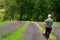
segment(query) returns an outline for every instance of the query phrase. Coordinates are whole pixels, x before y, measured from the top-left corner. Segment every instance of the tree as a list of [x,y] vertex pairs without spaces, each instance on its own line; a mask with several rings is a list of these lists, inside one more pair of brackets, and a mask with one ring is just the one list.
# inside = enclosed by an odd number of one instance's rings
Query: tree
[[14,14],[16,10],[16,4],[15,0],[5,0],[5,10],[6,12],[5,13],[4,20],[9,19],[9,20],[13,20],[14,18]]
[[60,13],[59,11],[60,9],[60,1],[58,0],[5,0],[5,6],[6,14],[5,12],[4,20],[8,19],[11,20],[20,20],[18,21],[24,20],[28,20],[33,21],[31,20],[36,21],[44,21],[47,17],[48,14],[52,14],[53,16],[54,21],[60,21],[59,18],[60,20],[60,15],[59,17]]
[[55,17],[53,18],[57,18],[54,20],[59,21],[60,21],[60,10],[59,12],[60,8],[60,0],[52,0],[50,1],[52,8],[53,13],[54,12]]

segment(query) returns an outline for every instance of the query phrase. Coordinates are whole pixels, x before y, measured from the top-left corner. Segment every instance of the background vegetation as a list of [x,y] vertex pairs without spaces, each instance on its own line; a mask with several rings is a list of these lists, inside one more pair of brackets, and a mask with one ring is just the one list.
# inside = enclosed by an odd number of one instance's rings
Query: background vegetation
[[[54,21],[56,21],[60,22],[60,11],[59,13],[60,9],[60,0],[0,0],[0,9],[4,9],[3,14],[4,12],[4,16],[2,17],[3,19],[2,18],[3,21],[8,20],[17,20],[22,21],[20,20],[26,21],[30,20],[31,21],[44,21],[47,17],[48,14],[52,14],[52,19],[53,17]],[[1,15],[1,11],[0,13]]]

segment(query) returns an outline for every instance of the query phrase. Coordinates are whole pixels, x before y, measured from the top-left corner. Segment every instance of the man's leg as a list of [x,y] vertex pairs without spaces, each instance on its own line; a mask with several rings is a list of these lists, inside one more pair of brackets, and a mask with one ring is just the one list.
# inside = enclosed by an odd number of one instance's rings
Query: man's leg
[[48,28],[47,38],[48,40],[52,29],[52,28]]

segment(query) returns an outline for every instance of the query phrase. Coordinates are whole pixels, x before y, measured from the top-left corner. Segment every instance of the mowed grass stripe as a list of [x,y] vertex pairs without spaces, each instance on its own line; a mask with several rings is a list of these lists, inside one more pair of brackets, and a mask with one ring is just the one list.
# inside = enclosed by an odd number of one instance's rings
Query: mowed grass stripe
[[[49,39],[50,40],[58,40],[56,36],[54,36],[51,32]],[[41,31],[44,32],[42,27],[36,22],[34,22]]]
[[21,40],[22,38],[23,33],[26,28],[28,27],[29,23],[30,22],[26,22],[23,26],[22,24],[22,27],[18,28],[16,31],[11,33],[11,35],[9,35],[3,39],[6,40]]

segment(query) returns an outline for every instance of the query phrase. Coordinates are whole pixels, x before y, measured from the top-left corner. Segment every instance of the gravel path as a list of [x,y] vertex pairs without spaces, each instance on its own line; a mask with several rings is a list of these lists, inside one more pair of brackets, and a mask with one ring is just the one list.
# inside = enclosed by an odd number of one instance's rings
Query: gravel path
[[24,32],[22,39],[23,40],[46,40],[43,36],[42,32],[40,30],[35,24],[31,23],[30,23],[28,27]]
[[17,21],[19,22],[12,22],[8,24],[0,25],[0,37],[2,37],[2,38],[7,36],[12,32],[16,30],[18,28],[23,24],[26,22],[21,21]]

